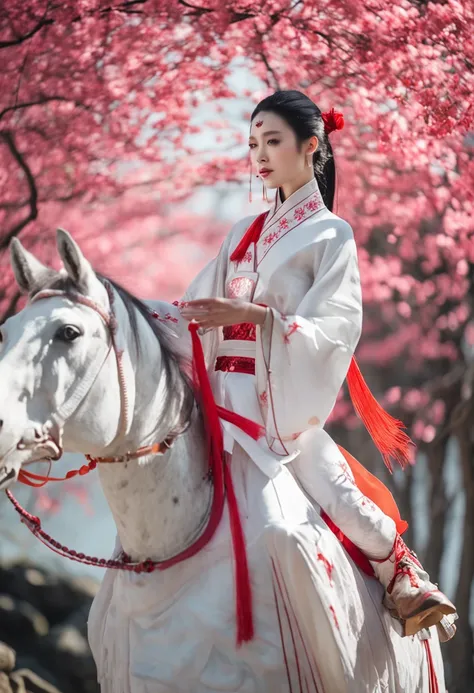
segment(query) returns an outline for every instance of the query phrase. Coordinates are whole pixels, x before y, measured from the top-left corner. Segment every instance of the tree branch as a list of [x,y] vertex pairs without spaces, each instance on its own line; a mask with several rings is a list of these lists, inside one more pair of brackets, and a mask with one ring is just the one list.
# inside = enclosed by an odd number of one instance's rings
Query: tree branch
[[24,35],[8,41],[0,41],[0,49],[7,48],[18,45],[28,40],[40,31],[45,26],[51,25],[55,23],[55,19],[42,19],[31,31]]
[[[6,41],[0,41],[0,49],[4,49],[19,45],[32,38],[46,26],[53,26],[57,21],[53,18],[47,19],[43,17],[32,30],[25,34]],[[129,14],[133,13],[133,7],[136,5],[142,5],[149,1],[147,0],[128,0],[115,7],[111,6],[99,10],[98,15],[105,15],[111,12],[124,12]],[[81,21],[85,15],[79,15],[70,20],[73,22]],[[93,12],[88,12],[87,15],[93,14]]]
[[10,240],[18,234],[26,226],[38,216],[38,210],[37,206],[38,198],[38,192],[34,178],[30,168],[16,146],[12,133],[7,131],[2,131],[0,136],[4,141],[9,149],[11,154],[25,175],[30,193],[28,201],[29,207],[29,211],[26,217],[15,225],[4,237],[0,239],[0,251],[4,250],[8,247]]
[[73,103],[77,107],[91,112],[93,109],[83,103],[58,95],[52,96],[41,96],[39,99],[27,102],[18,103],[12,106],[9,106],[0,111],[0,120],[8,112],[19,110],[33,106],[40,105],[54,101],[67,102]]

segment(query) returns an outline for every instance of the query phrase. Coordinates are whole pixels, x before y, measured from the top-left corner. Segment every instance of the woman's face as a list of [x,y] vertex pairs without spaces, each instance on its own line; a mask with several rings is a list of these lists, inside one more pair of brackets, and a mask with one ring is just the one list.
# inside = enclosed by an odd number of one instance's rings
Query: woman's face
[[283,118],[271,112],[259,112],[252,121],[249,139],[249,144],[253,169],[257,171],[268,189],[282,188],[285,192],[288,188],[295,190],[313,177],[312,154],[316,150],[318,141],[316,137],[310,137],[299,150],[295,133]]

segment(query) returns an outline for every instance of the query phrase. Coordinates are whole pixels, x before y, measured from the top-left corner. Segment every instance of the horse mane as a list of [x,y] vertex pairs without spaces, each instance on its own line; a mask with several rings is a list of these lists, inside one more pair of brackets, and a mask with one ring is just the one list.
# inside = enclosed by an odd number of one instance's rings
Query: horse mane
[[[165,417],[173,418],[172,427],[168,435],[177,435],[187,429],[190,423],[195,401],[194,393],[187,371],[185,359],[172,344],[167,328],[157,321],[149,307],[141,300],[115,281],[97,272],[96,278],[104,285],[108,282],[124,303],[128,315],[135,344],[137,359],[146,355],[142,347],[137,317],[141,315],[157,340],[161,353],[166,380],[166,391],[163,406]],[[37,289],[32,296],[44,289],[51,289],[63,291],[67,295],[82,293],[75,282],[68,275],[60,275],[55,277],[53,281]],[[174,414],[178,413],[177,422]]]

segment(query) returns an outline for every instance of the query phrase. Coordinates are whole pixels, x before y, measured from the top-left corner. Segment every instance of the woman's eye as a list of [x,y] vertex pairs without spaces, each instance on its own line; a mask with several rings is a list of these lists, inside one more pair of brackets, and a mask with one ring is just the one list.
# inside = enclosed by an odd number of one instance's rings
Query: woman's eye
[[272,139],[268,141],[268,144],[279,144],[279,140],[275,139]]
[[81,332],[77,327],[70,325],[65,325],[60,327],[56,333],[55,338],[61,341],[66,342],[72,342],[80,336],[81,336]]
[[249,146],[250,149],[252,149],[256,147],[257,146],[253,143],[250,143]]

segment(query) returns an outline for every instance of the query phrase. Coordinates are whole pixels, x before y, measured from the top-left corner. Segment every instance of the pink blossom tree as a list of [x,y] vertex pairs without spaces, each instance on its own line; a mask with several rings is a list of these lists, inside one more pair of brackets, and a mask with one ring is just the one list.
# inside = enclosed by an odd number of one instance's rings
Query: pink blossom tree
[[[124,282],[138,294],[177,298],[193,273],[215,249],[223,230],[221,224],[182,212],[182,203],[199,187],[225,181],[244,182],[248,172],[242,126],[253,103],[277,88],[300,88],[325,109],[335,106],[345,114],[346,128],[333,136],[339,175],[338,211],[353,224],[358,242],[365,303],[365,329],[358,356],[368,380],[379,398],[405,420],[427,459],[426,484],[429,490],[429,536],[424,559],[436,575],[445,552],[444,536],[451,509],[445,482],[449,444],[457,449],[464,493],[463,550],[455,598],[463,617],[455,643],[447,652],[453,679],[449,691],[460,692],[474,679],[471,627],[467,618],[474,567],[473,322],[474,241],[473,202],[474,7],[471,2],[408,0],[384,3],[379,0],[138,0],[78,0],[54,3],[49,0],[6,1],[0,9],[0,252],[0,302],[4,317],[18,306],[5,252],[11,238],[17,234],[46,260],[54,262],[52,227],[59,224],[72,230],[98,268]],[[343,399],[332,417],[338,439],[371,465],[370,445]],[[413,512],[413,468],[393,487],[409,521]],[[258,82],[256,90],[233,86],[239,70]],[[199,133],[212,136],[212,152],[202,148]],[[210,116],[205,124],[195,118],[204,104]]]

